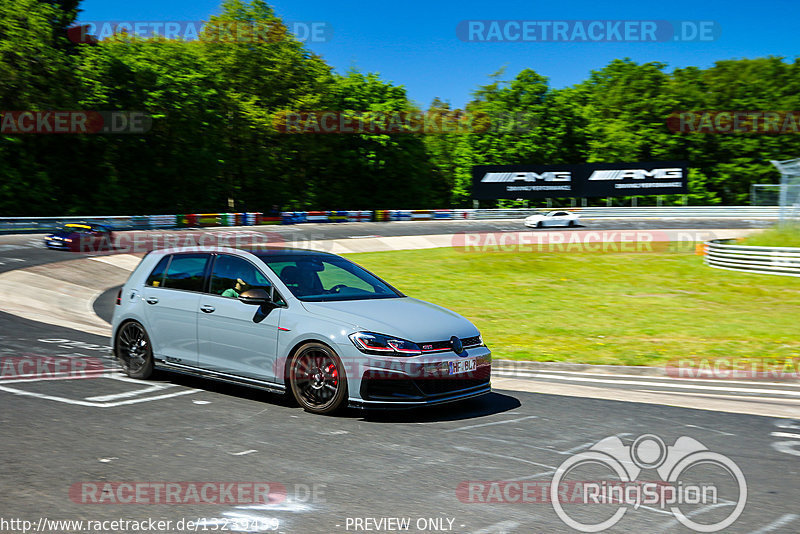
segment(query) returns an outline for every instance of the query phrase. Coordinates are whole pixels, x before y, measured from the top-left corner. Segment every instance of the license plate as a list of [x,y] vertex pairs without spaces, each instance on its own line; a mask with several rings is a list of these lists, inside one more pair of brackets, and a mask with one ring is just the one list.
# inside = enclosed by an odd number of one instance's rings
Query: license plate
[[463,359],[465,360],[452,361],[448,362],[449,366],[449,375],[453,375],[465,373],[476,370],[477,368],[477,358]]

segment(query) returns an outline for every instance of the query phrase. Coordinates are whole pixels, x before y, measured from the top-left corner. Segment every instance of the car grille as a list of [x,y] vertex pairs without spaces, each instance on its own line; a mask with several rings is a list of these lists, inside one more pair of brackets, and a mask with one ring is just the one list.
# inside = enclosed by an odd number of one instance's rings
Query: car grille
[[[423,352],[438,352],[451,350],[450,340],[445,341],[427,342],[419,344]],[[475,337],[464,338],[461,340],[464,348],[470,348],[482,345],[482,342],[480,336],[473,336]]]

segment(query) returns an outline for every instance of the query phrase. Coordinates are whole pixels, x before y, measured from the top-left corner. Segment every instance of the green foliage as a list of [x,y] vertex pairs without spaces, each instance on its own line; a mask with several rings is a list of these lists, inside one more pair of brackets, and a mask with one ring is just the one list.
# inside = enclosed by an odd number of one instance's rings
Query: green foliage
[[[572,88],[552,89],[546,77],[528,68],[509,79],[503,69],[491,75],[462,111],[437,98],[426,109],[427,117],[445,118],[468,126],[461,132],[418,134],[285,134],[275,126],[284,112],[333,110],[349,114],[421,112],[409,100],[404,87],[383,79],[379,74],[350,71],[340,75],[291,35],[273,8],[262,0],[224,0],[200,40],[143,38],[121,33],[87,45],[70,42],[66,30],[76,18],[80,0],[20,0],[0,2],[0,110],[118,110],[146,112],[154,117],[152,131],[143,135],[0,135],[0,214],[13,215],[170,213],[237,210],[426,208],[471,206],[471,166],[481,164],[527,163],[538,164],[675,159],[690,160],[691,203],[747,203],[751,183],[775,183],[778,177],[768,160],[795,157],[800,153],[800,135],[713,135],[672,133],[666,126],[666,116],[677,110],[800,110],[800,59],[790,63],[776,57],[720,61],[710,69],[686,68],[667,73],[665,64],[615,60]],[[234,36],[225,32],[236,24]]]

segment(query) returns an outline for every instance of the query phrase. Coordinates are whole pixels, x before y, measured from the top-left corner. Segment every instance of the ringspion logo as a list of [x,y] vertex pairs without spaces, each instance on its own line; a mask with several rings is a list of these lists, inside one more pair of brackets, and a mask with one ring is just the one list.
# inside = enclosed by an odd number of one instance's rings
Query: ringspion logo
[[[680,436],[672,446],[667,446],[661,438],[652,434],[640,435],[631,445],[624,445],[620,438],[613,436],[603,439],[587,450],[569,458],[558,467],[550,484],[550,502],[559,518],[568,526],[581,532],[598,532],[615,526],[631,508],[635,510],[644,505],[668,509],[683,526],[699,532],[716,532],[727,528],[736,521],[744,509],[747,499],[747,484],[743,473],[736,463],[726,456],[712,451],[690,436]],[[613,510],[608,517],[602,516],[593,508],[593,513],[588,514],[567,505],[559,498],[559,490],[564,483],[573,484],[581,480],[581,502],[607,506]],[[720,506],[722,516],[700,517],[687,511],[701,506]],[[608,474],[602,479],[594,478],[587,480],[579,473],[590,468],[606,470]],[[655,482],[639,479],[644,471],[654,471],[662,481]],[[724,490],[730,491],[733,485],[733,499],[723,499]]]

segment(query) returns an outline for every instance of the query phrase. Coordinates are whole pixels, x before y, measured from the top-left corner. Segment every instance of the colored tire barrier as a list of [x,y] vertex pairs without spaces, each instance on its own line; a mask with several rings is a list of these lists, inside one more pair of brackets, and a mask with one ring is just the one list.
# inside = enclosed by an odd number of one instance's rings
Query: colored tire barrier
[[373,212],[369,211],[362,210],[360,211],[347,211],[347,220],[350,222],[368,222],[372,220]]

